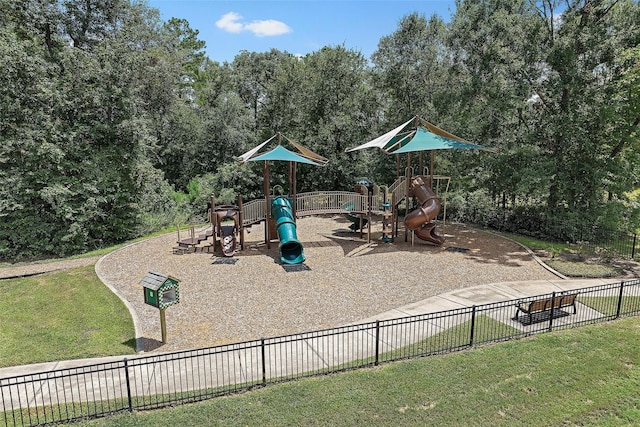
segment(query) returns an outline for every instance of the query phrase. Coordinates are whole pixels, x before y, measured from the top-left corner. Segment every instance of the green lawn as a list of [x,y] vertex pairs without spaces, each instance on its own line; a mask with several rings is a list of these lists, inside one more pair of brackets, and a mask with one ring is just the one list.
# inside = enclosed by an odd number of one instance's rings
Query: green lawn
[[570,252],[572,249],[570,245],[565,243],[551,242],[537,239],[529,236],[491,230],[492,233],[511,239],[527,247],[532,250],[540,250],[538,249],[546,250],[553,253],[566,252]]
[[562,274],[568,277],[593,278],[605,278],[614,277],[622,273],[621,269],[615,266],[605,262],[597,263],[582,261],[569,261],[561,259],[563,254],[573,254],[580,252],[579,245],[572,245],[564,243],[550,242],[545,241],[526,236],[501,232],[495,233],[513,240],[521,244],[534,251],[541,250],[545,251],[553,258],[543,260],[547,265]]
[[167,409],[121,415],[86,423],[92,426],[156,426],[177,425],[200,426],[502,426],[526,425],[531,426],[635,426],[640,418],[640,327],[640,318],[634,317],[617,321],[495,344],[457,353],[409,360],[344,373],[311,378],[267,387],[242,394]]
[[98,279],[92,265],[60,272],[0,281],[0,367],[59,360],[99,356],[131,354],[135,352],[135,333],[132,319],[123,302]]
[[[605,315],[614,316],[616,314],[619,297],[615,296],[602,297],[598,296],[587,296],[581,295],[578,299],[579,302]],[[640,307],[640,297],[625,295],[620,308],[620,312],[623,316],[626,313],[632,313]]]
[[[380,360],[390,360],[397,359],[408,356],[431,354],[448,351],[452,348],[462,348],[468,345],[470,341],[471,331],[471,322],[467,321],[455,326],[446,329],[441,332],[402,348],[397,349],[380,355]],[[474,327],[474,343],[481,343],[489,340],[496,341],[521,334],[521,331],[485,315],[481,314],[476,316]]]

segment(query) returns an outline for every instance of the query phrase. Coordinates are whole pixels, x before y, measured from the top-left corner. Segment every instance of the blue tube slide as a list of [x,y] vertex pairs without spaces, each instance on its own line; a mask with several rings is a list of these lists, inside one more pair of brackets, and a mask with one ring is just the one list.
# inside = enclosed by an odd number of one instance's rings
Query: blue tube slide
[[305,261],[303,247],[297,237],[295,220],[294,219],[290,200],[284,196],[279,196],[271,201],[272,217],[274,218],[277,232],[280,243],[279,248],[281,261],[286,264],[299,264]]

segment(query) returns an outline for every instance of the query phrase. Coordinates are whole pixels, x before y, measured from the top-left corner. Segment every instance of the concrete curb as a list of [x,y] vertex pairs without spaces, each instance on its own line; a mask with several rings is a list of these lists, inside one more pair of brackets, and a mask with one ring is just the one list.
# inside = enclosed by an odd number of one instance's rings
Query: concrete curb
[[164,237],[166,234],[143,240],[126,245],[99,258],[94,267],[94,270],[100,281],[106,286],[124,303],[132,318],[134,325],[136,345],[136,353],[144,353],[143,348],[143,338],[142,329],[140,326],[140,322],[134,309],[129,302],[118,292],[113,283],[112,283],[105,279],[103,275],[100,274],[100,268],[102,261],[113,254],[132,246],[138,245],[153,239]]

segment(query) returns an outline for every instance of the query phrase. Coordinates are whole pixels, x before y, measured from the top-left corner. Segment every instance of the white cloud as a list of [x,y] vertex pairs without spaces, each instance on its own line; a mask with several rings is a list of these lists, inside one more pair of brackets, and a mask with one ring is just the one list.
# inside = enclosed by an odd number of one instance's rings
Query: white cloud
[[217,22],[216,20],[216,26],[219,28],[232,33],[238,33],[244,30],[243,24],[236,22],[242,19],[242,16],[234,12],[229,12],[221,17]]
[[216,26],[221,29],[233,33],[239,33],[243,31],[249,31],[259,37],[276,36],[286,34],[292,32],[291,28],[283,22],[271,19],[267,20],[256,20],[244,25],[241,21],[243,17],[237,13],[233,12],[229,12],[221,17],[216,23]]
[[258,20],[244,26],[246,29],[254,33],[257,37],[271,36],[275,36],[290,33],[292,29],[282,22],[275,20]]

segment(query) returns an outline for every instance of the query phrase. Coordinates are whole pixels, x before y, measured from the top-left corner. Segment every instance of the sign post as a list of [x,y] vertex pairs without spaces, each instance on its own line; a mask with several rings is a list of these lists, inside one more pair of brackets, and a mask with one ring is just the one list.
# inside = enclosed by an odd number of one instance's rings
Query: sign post
[[166,322],[165,309],[161,309],[159,310],[160,314],[160,318],[161,332],[162,342],[164,345],[167,341],[166,324]]

